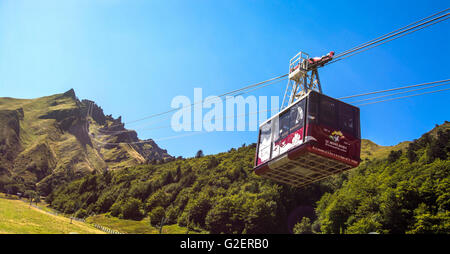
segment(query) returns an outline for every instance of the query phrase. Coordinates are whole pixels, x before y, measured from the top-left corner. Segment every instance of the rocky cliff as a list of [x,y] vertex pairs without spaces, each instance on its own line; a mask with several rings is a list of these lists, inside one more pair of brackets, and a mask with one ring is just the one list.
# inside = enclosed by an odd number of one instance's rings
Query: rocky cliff
[[105,115],[102,109],[92,101],[88,100],[81,101],[77,98],[73,89],[64,93],[33,99],[0,98],[0,185],[13,184],[20,186],[32,187],[33,185],[44,193],[47,193],[60,184],[82,176],[89,172],[111,170],[137,165],[150,161],[164,161],[172,158],[166,151],[162,149],[152,140],[143,141],[138,138],[136,132],[125,129],[120,117],[116,119],[109,115]]

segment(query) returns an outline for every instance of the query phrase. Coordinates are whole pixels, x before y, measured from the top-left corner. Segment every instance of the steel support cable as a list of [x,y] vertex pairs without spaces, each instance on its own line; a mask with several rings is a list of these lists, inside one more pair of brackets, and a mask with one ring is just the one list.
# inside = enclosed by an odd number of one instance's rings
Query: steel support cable
[[[439,21],[435,23],[437,23],[442,21],[445,20],[445,19],[442,18],[449,16],[450,14],[447,13],[429,20],[413,26],[409,28],[394,33],[387,36],[380,36],[383,38],[376,40],[375,40],[369,43],[362,44],[362,46],[358,46],[353,49],[354,50],[349,50],[345,53],[341,53],[335,56],[334,59],[337,59],[343,56],[347,55],[351,53],[367,47],[395,36],[400,35],[406,32],[425,25],[430,23],[434,21]],[[441,20],[439,19],[443,19],[443,20]]]
[[393,31],[378,37],[367,42],[352,48],[343,52],[342,52],[336,56],[335,57],[335,58],[355,49],[366,45],[374,41],[385,37],[399,31],[423,21],[431,18],[449,10],[450,10],[450,8],[447,8],[447,9],[440,11],[434,14],[422,19],[415,22],[409,24]]
[[[112,143],[104,142],[100,141],[93,137],[91,137],[94,141],[98,142],[98,143],[106,145],[107,144],[111,145],[126,144],[133,144],[146,143],[151,142],[156,140],[141,141],[133,142],[122,142]],[[215,120],[232,118],[236,117],[237,118],[254,114],[265,112],[269,112],[277,110],[278,109],[274,109],[270,110],[266,110],[262,111],[252,112],[245,114],[243,114],[236,116],[227,117],[215,118]],[[251,90],[243,92],[233,96],[238,96],[249,92],[254,91],[273,84],[277,83],[286,79],[288,78],[282,78],[284,79],[277,80],[271,83],[266,84],[263,86],[257,87]],[[146,130],[153,130],[167,128],[172,127],[170,126],[160,126],[155,128],[145,129]],[[100,134],[100,136],[106,136],[118,134],[120,133],[118,133],[110,134],[112,133],[106,134]],[[135,130],[125,130],[123,131],[119,131],[122,132],[131,132]]]
[[[428,89],[441,86],[450,84],[450,83],[442,83],[444,84],[440,84],[421,88],[415,89],[410,90],[397,93],[380,96],[370,98],[356,101],[348,102],[350,104],[360,103],[361,102],[374,100],[391,96],[408,93],[421,90]],[[252,112],[235,116],[224,117],[214,118],[214,120],[221,120],[233,118],[238,118],[255,114],[266,112],[271,112],[276,110],[274,109],[272,110],[267,110]],[[141,129],[141,131],[145,131],[163,129],[169,128],[172,126],[170,125],[163,125],[165,126],[161,126],[150,128]],[[108,136],[108,134],[106,134],[102,136]],[[193,122],[193,124],[197,123],[199,122]],[[393,89],[388,89],[391,90]],[[385,91],[380,91],[383,92]]]
[[418,96],[426,94],[428,94],[440,92],[450,90],[450,88],[445,88],[447,89],[443,89],[432,91],[426,92],[418,94],[411,95],[399,97],[389,99],[378,101],[372,102],[361,104],[355,105],[358,106],[363,106],[373,104],[384,102],[400,99],[411,97]]
[[[387,97],[402,94],[408,93],[421,90],[428,89],[441,86],[448,85],[450,84],[450,83],[442,83],[444,84],[440,84],[421,88],[409,90],[407,91],[396,93],[380,96],[370,98],[356,101],[348,102],[350,104],[359,103],[361,102],[373,100]],[[248,115],[266,112],[270,112],[278,109],[274,109],[272,110],[268,110],[253,112],[247,114],[243,114],[235,116],[227,117],[215,118],[215,120],[219,120],[232,118],[236,117],[237,118],[244,116],[248,116]],[[168,125],[163,125],[165,126],[160,126],[151,128],[139,129],[142,131],[156,130],[161,129],[169,128],[172,126]],[[397,88],[395,89],[388,89],[391,90],[398,90]],[[377,91],[380,92],[386,92],[384,91]],[[106,135],[103,136],[107,136],[107,133]],[[418,85],[413,85],[416,86]],[[194,124],[196,123],[195,121]]]
[[[238,89],[219,95],[218,97],[222,97],[244,90],[270,82],[288,76],[288,74],[284,74],[284,75],[279,76],[260,82],[251,85]],[[139,119],[133,121],[127,122],[124,124],[128,124],[152,118],[169,113],[185,108],[194,106],[196,104],[205,102],[205,100],[201,100],[193,103],[190,105],[180,108],[173,109],[159,113],[155,114]]]
[[[233,118],[240,118],[246,116],[267,112],[278,111],[278,108],[276,109],[263,110],[259,111],[251,112],[234,116],[220,117],[214,118],[214,121],[219,120],[224,120]],[[160,126],[151,128],[141,129],[141,131],[146,131],[153,130],[164,129],[172,127],[171,125],[163,125],[165,126]],[[192,124],[203,122],[204,121],[196,121],[198,122],[193,122]],[[103,136],[108,136],[108,134],[100,134]]]
[[[444,82],[448,82],[446,83],[440,84],[426,87],[417,89],[410,90],[402,92],[391,94],[380,96],[375,97],[357,101],[349,102],[350,104],[367,101],[386,97],[391,96],[408,93],[421,90],[445,85],[449,85],[448,81],[450,81],[450,79],[446,80],[426,83],[427,84],[432,84]],[[253,112],[248,113],[234,116],[227,117],[223,117],[215,118],[215,120],[220,120],[232,118],[237,118],[254,114],[262,113],[267,112],[271,112],[276,110],[278,109],[272,109],[268,110],[265,110]],[[172,127],[169,125],[165,125],[147,129],[140,129],[143,130],[153,130],[167,128]],[[409,86],[405,87],[397,88],[386,90],[387,91],[391,91],[413,87],[422,86],[426,84],[420,84],[418,85]],[[379,91],[376,93],[381,92],[386,92],[384,91]]]
[[438,81],[423,83],[414,85],[406,86],[395,88],[377,91],[354,95],[344,97],[336,98],[339,99],[339,100],[351,98],[365,96],[380,93],[388,92],[392,91],[405,89],[409,88],[422,86],[434,84],[447,82],[450,81],[450,79],[447,79]]
[[[450,88],[446,88],[448,89],[444,89],[417,94],[400,97],[393,98],[385,100],[368,103],[357,105],[358,106],[364,106],[366,105],[379,103],[396,100],[411,97],[417,96],[434,93],[450,90]],[[151,140],[154,141],[158,141],[158,142],[166,140],[182,138],[183,137],[197,135],[208,133],[214,133],[211,131],[212,132],[204,131],[200,131],[198,132],[194,132],[186,134],[170,136],[161,138],[159,139]],[[130,144],[141,143],[145,143],[143,140],[142,142],[124,143],[113,143],[99,142],[105,145],[113,145]]]
[[[346,97],[339,98],[337,99],[347,98],[351,98],[360,96],[364,96],[372,94],[381,93],[385,92],[398,90],[421,86],[433,84],[446,82],[450,81],[450,79],[445,80],[432,82],[429,82],[415,85],[407,86],[396,88],[379,91],[368,93],[355,95]],[[376,99],[384,97],[407,93],[423,89],[427,89],[443,85],[447,85],[449,83],[443,83],[445,84],[440,84],[423,88],[410,90],[404,92],[392,94],[370,98],[364,100],[352,102],[351,103],[359,102]],[[216,118],[214,120],[233,118],[238,118],[254,114],[258,114],[258,113],[275,111],[277,109],[271,109],[273,110],[268,110],[252,112],[235,116]],[[141,141],[129,143],[125,142],[117,143],[112,143],[102,142],[97,140],[95,141],[104,144],[116,145],[121,144],[128,144],[145,143],[150,142],[153,140],[147,141]],[[144,130],[151,130],[162,129],[172,127],[167,125],[168,126],[159,126],[154,128],[146,129]],[[411,96],[398,97],[387,100],[380,101],[380,102],[387,101],[404,98],[412,96],[417,96],[415,95],[409,95]],[[432,93],[436,91],[434,91],[425,93],[423,94]],[[360,104],[361,105],[367,105],[372,103],[368,103],[366,104]],[[442,91],[448,90],[447,89],[443,89]],[[186,135],[178,135],[181,136],[188,136]],[[107,135],[101,135],[104,136],[109,136]],[[379,102],[374,102],[375,104]],[[442,90],[438,90],[438,92]],[[194,132],[197,133],[199,132]],[[160,140],[162,139],[157,139]]]
[[[155,114],[139,119],[124,123],[110,126],[108,127],[111,128],[117,126],[128,124],[145,120],[170,113],[178,110],[190,107],[192,107],[197,104],[205,102],[209,100],[202,100],[193,103],[184,107],[169,110],[159,113]],[[262,85],[266,83],[278,80],[286,77],[290,74],[286,74],[275,77],[274,77],[264,81],[249,85],[245,87],[238,89],[222,94],[216,97],[222,97],[233,94],[234,93],[245,90]],[[216,98],[211,98],[214,99]]]
[[[210,133],[215,131],[193,131],[192,133],[165,137],[162,138],[149,141],[141,141],[126,143],[128,142],[109,143],[96,140],[96,141],[105,145],[112,145],[129,144],[133,144],[144,143],[154,141],[159,141],[171,139],[175,138],[180,137],[190,136],[205,133]],[[238,118],[251,115],[253,114],[257,114],[265,112],[278,111],[278,109],[271,109],[269,110],[265,110],[253,112],[248,113],[235,116],[223,117],[219,118],[215,118],[215,120],[233,118]],[[155,129],[161,129],[170,127],[172,126],[162,126],[158,127],[153,128]]]
[[379,96],[371,98],[356,101],[348,102],[351,104],[367,101],[383,98],[396,95],[408,93],[421,90],[428,89],[441,86],[448,85],[450,84],[450,83],[443,83],[445,84],[440,84],[426,87],[415,89],[410,90],[402,92],[395,93],[386,95]]
[[[427,27],[446,20],[450,18],[450,17],[447,17],[442,19],[426,25],[427,26],[420,27],[401,35],[397,37],[392,38],[386,41],[384,41],[378,44],[372,45],[371,47],[365,48],[359,51],[354,52],[351,54],[344,57],[339,58],[335,58],[331,61],[323,65],[325,66],[329,64],[334,63],[349,57],[363,52],[373,48],[377,47],[386,43],[397,39]],[[450,14],[445,14],[448,15]]]
[[[148,141],[126,142],[109,143],[96,140],[95,141],[102,144],[107,145],[111,145],[130,144],[134,144],[145,143],[154,141],[158,141],[170,139],[180,137],[190,136],[199,134],[204,133],[208,133],[213,132],[215,131],[193,131],[192,133],[172,136],[162,138],[153,140],[154,139],[152,139]],[[272,110],[268,110],[252,112],[235,116],[223,117],[219,118],[215,118],[215,120],[233,118],[237,118],[244,117],[249,115],[256,114],[264,112],[268,112],[277,110],[278,109],[274,109]],[[162,126],[158,127],[153,128],[155,129],[160,129],[169,128],[172,126]]]
[[[283,77],[285,78],[278,79],[253,88],[253,89],[246,91],[233,95],[233,97],[239,96],[253,91],[258,90],[263,88],[277,83],[283,81],[287,79],[287,77]],[[113,135],[126,132],[131,132],[135,130],[127,130],[115,131],[103,130],[99,130],[100,132]],[[149,124],[147,123],[146,122],[145,126],[153,125],[153,124],[162,122],[171,118],[171,116],[169,116],[156,121],[155,121]],[[175,109],[177,110],[182,110],[184,107],[180,108]],[[225,103],[228,99],[228,97],[225,97]],[[187,108],[192,106],[192,104],[188,106],[185,107]],[[139,129],[134,129],[137,130],[142,130],[142,128],[137,128]],[[211,98],[211,101],[215,99],[218,99],[216,98]],[[108,127],[110,128],[114,126],[115,125]],[[221,98],[218,95],[219,99]],[[204,101],[208,101],[210,100],[206,100]]]
[[[113,145],[132,144],[145,143],[150,142],[161,141],[180,138],[184,137],[189,136],[197,135],[207,133],[212,133],[212,130],[211,132],[205,131],[200,131],[198,132],[194,132],[186,134],[170,136],[161,138],[159,139],[152,139],[148,141],[131,142],[129,143],[125,142],[115,143],[111,143],[99,141],[94,139],[95,142],[105,145]],[[372,102],[363,104],[355,105],[358,106],[362,106],[390,101],[406,98],[411,97],[417,96],[434,93],[450,90],[450,88],[446,88],[448,89],[444,89],[427,92],[411,95],[393,98],[380,101]],[[259,112],[254,112],[246,114],[246,115],[263,112],[261,111]],[[268,111],[273,111],[271,110],[265,110]]]

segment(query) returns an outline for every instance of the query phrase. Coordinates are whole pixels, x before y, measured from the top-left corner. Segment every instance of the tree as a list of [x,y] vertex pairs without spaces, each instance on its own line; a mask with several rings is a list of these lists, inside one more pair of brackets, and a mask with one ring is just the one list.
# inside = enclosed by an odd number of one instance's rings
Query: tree
[[247,215],[247,211],[245,211],[243,207],[245,203],[245,197],[240,197],[237,195],[222,197],[216,204],[208,213],[205,220],[205,226],[211,233],[215,234],[219,233],[234,234],[240,234],[245,228],[245,218]]
[[37,193],[35,191],[31,190],[27,190],[26,192],[25,190],[24,196],[28,198],[29,198],[30,202],[30,207],[34,198],[35,199],[37,195]]
[[122,202],[118,201],[114,203],[111,207],[110,212],[111,210],[111,215],[117,217],[122,214]]
[[76,212],[74,216],[77,218],[82,218],[80,219],[87,217],[87,213],[85,209],[82,208],[80,209]]
[[34,199],[34,200],[36,204],[37,206],[39,202],[41,202],[40,196],[38,195],[36,195]]
[[200,158],[204,156],[204,154],[202,150],[199,150],[196,154],[195,158]]
[[293,230],[294,234],[312,234],[312,227],[310,219],[307,217],[303,217],[301,221],[295,225]]
[[389,163],[393,163],[394,162],[400,158],[402,154],[402,150],[397,150],[399,151],[391,151],[388,156],[388,161]]
[[187,210],[189,218],[196,224],[200,224],[198,225],[203,226],[205,225],[205,219],[208,213],[212,206],[210,199],[207,195],[202,193],[203,194],[200,194],[199,198],[192,202],[188,204]]
[[169,206],[166,213],[167,221],[168,224],[174,224],[178,221],[177,220],[179,213],[177,208],[173,206]]
[[413,229],[406,233],[423,234],[428,234],[432,233],[437,234],[450,234],[450,211],[446,211],[445,213],[438,213],[437,215],[433,215],[428,213],[418,215],[416,218],[417,222],[415,224]]
[[170,199],[169,195],[168,195],[161,189],[160,189],[154,193],[147,199],[146,204],[146,211],[150,211],[154,208],[159,206],[163,207],[167,207],[169,205]]
[[163,207],[159,206],[158,206],[151,211],[149,215],[150,223],[152,226],[156,226],[160,224],[161,222],[165,217],[165,211]]
[[255,234],[272,233],[274,228],[276,227],[276,223],[277,205],[275,201],[267,201],[263,199],[258,199],[253,202],[249,202],[247,205],[250,210],[245,220],[246,221],[245,226],[245,233],[251,234]]
[[224,233],[233,233],[233,227],[231,219],[232,215],[232,209],[233,203],[231,198],[226,197],[219,200],[216,206],[213,207],[208,214],[205,220],[206,226],[209,231],[213,234]]
[[415,151],[418,150],[418,146],[415,141],[408,145],[408,148],[406,154],[409,161],[409,162],[413,162],[416,161],[417,157]]
[[450,133],[450,129],[445,132],[439,129],[438,133],[437,138],[432,140],[430,143],[430,148],[428,151],[428,156],[430,161],[434,161],[434,160],[439,158],[439,159],[443,160],[447,159],[447,155],[449,151],[450,145],[449,146]]
[[142,207],[142,202],[139,200],[135,198],[130,198],[124,205],[122,209],[122,214],[124,219],[132,219],[137,220],[141,219],[143,215],[140,210],[141,205]]
[[353,234],[367,234],[373,232],[377,232],[381,230],[382,225],[378,222],[372,217],[363,217],[363,218],[354,223],[350,226],[346,232],[346,233]]

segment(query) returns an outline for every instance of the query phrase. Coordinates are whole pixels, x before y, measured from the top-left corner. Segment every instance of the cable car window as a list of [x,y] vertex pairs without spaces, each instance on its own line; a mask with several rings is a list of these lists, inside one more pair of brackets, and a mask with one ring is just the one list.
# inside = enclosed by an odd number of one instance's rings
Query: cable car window
[[272,126],[273,124],[272,128],[273,138],[272,137],[273,142],[277,141],[279,138],[279,117],[277,116],[272,119]]
[[271,123],[270,121],[260,127],[260,142],[259,146],[262,147],[264,147],[270,145],[271,139]]
[[285,111],[284,113],[280,115],[279,120],[280,125],[279,128],[279,138],[284,139],[289,133],[290,128],[289,127],[290,123],[289,119],[290,117],[289,111]]
[[318,100],[319,98],[317,94],[313,92],[311,92],[308,97],[308,110],[307,119],[308,123],[316,123],[317,119],[318,105]]
[[336,127],[337,123],[337,103],[334,101],[325,97],[322,97],[320,101],[320,120],[321,124],[323,124],[327,125],[331,127]]
[[303,100],[299,102],[291,107],[290,112],[290,131],[291,133],[303,127],[304,125],[304,116],[305,100]]
[[343,104],[341,104],[340,107],[340,126],[344,132],[345,131],[354,134],[355,127],[355,123],[354,112],[353,108],[347,105]]
[[270,159],[271,143],[271,123],[270,121],[260,127],[260,137],[258,151],[258,159],[259,157],[258,164],[259,164],[263,163]]

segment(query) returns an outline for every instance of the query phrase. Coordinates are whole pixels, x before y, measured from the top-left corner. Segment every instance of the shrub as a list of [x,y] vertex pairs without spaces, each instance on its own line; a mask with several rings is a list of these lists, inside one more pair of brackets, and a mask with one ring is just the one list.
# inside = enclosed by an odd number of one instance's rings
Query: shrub
[[170,206],[167,210],[166,217],[167,215],[167,224],[173,224],[177,223],[177,217],[178,219],[179,212],[177,208],[173,206]]
[[307,217],[303,217],[301,221],[295,225],[293,230],[294,234],[312,234],[312,230],[311,223],[310,219]]
[[402,154],[402,150],[397,150],[399,151],[391,151],[388,156],[388,161],[389,163],[393,163],[394,162],[400,158]]
[[126,201],[122,209],[122,214],[124,219],[128,219],[139,220],[141,219],[143,215],[140,209],[142,205],[142,203],[140,200],[133,198],[131,198],[127,201]]
[[110,210],[111,210],[111,215],[117,217],[121,214],[122,214],[122,204],[121,202],[117,202],[113,204]]
[[80,209],[75,213],[75,217],[78,218],[83,218],[87,217],[87,213],[85,209]]
[[159,206],[164,207],[168,206],[170,199],[169,201],[169,196],[161,189],[157,191],[147,199],[146,206],[146,211],[150,211],[154,208],[158,207]]
[[165,212],[163,207],[159,206],[158,206],[151,211],[149,215],[150,219],[150,223],[152,226],[156,226],[160,224],[162,220],[165,216]]

